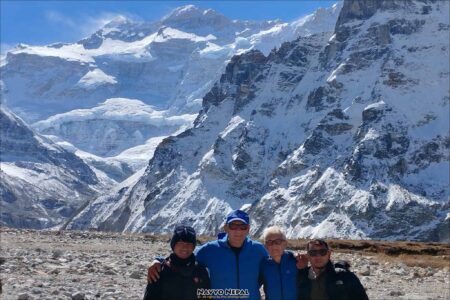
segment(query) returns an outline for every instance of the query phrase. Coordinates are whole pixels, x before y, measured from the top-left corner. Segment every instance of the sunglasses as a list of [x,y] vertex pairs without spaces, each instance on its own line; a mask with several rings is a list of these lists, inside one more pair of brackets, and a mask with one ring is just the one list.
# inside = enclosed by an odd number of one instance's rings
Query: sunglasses
[[249,225],[247,224],[236,224],[231,223],[227,225],[230,230],[247,230]]
[[282,239],[276,239],[274,240],[266,240],[265,243],[267,246],[277,245],[280,245],[286,240]]
[[324,256],[328,253],[328,249],[319,249],[317,250],[310,250],[307,252],[309,256]]

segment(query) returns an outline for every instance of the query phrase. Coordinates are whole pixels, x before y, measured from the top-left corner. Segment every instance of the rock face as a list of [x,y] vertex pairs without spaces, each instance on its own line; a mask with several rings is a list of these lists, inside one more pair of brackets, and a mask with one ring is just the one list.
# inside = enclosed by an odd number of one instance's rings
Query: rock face
[[2,226],[46,228],[60,224],[75,212],[84,202],[98,193],[100,189],[105,188],[105,183],[101,183],[94,172],[78,157],[56,145],[47,139],[37,134],[20,119],[11,112],[1,107],[0,112],[0,127],[1,179],[0,188],[1,212],[0,222]]
[[228,210],[239,208],[247,210],[252,218],[252,233],[259,234],[266,225],[278,224],[285,228],[289,237],[334,237],[447,241],[448,237],[447,224],[449,175],[448,92],[449,68],[440,62],[448,60],[449,3],[440,1],[345,1],[334,34],[317,34],[286,43],[266,56],[256,50],[232,58],[221,78],[203,98],[203,108],[191,129],[177,136],[165,139],[158,147],[143,176],[132,184],[95,200],[70,224],[70,228],[92,228],[120,231],[167,232],[178,222],[191,223],[202,234],[216,234]]

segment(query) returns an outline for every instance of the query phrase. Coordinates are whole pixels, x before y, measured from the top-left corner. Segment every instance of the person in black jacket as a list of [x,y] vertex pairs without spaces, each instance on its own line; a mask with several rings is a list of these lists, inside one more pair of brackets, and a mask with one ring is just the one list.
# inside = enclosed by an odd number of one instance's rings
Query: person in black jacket
[[182,225],[176,227],[172,238],[170,244],[173,251],[164,261],[161,268],[160,279],[156,282],[152,283],[148,283],[145,293],[144,300],[172,300],[174,299],[181,300],[201,299],[197,295],[197,289],[210,289],[210,281],[208,272],[205,267],[199,265],[193,253],[196,243],[196,235],[195,231],[192,227]]
[[348,270],[348,263],[334,264],[330,261],[331,251],[326,241],[319,239],[308,242],[307,247],[307,253],[310,266],[299,271],[298,276],[298,300],[368,300],[368,297],[363,286],[355,274]]

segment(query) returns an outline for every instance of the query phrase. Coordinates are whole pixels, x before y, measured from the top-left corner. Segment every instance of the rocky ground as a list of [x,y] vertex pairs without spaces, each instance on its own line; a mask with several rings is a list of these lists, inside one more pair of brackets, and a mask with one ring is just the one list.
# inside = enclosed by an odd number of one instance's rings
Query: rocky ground
[[[2,282],[2,290],[1,299],[142,299],[146,283],[146,269],[153,255],[167,255],[169,247],[166,238],[140,234],[128,234],[66,231],[62,233],[45,231],[3,229],[1,231],[0,274]],[[448,266],[443,268],[419,267],[409,267],[399,261],[387,262],[381,260],[376,256],[357,252],[352,254],[344,253],[334,253],[335,258],[348,260],[366,288],[370,299],[450,299],[450,274]]]

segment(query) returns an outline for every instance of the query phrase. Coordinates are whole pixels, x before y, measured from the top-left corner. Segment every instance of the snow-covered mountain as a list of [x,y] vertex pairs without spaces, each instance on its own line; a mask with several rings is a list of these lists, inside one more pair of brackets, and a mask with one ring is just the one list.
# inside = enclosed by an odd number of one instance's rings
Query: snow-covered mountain
[[[323,14],[335,22],[339,6],[320,11],[317,18],[313,15],[302,18],[291,24],[274,21],[255,22],[231,20],[212,10],[202,10],[192,5],[188,5],[177,9],[158,22],[137,22],[122,17],[118,17],[88,38],[73,44],[54,44],[46,46],[36,46],[20,45],[8,52],[5,63],[1,67],[2,91],[6,105],[13,111],[29,122],[38,121],[59,113],[64,113],[74,109],[91,108],[110,98],[122,98],[137,99],[158,109],[170,108],[174,111],[196,113],[201,107],[201,99],[221,73],[227,60],[238,51],[245,51],[264,43],[263,47],[271,49],[284,41],[292,39],[295,34],[332,30],[331,25],[324,20],[323,24],[316,21]],[[283,28],[290,33],[285,35]]]
[[[46,46],[19,45],[3,58],[0,66],[1,78],[0,84],[2,103],[27,121],[44,136],[37,134],[10,112],[2,112],[3,130],[13,127],[23,134],[23,143],[31,144],[24,149],[35,149],[26,155],[22,155],[21,142],[14,140],[15,145],[1,152],[2,174],[2,220],[9,226],[46,228],[60,223],[78,208],[83,201],[96,195],[98,191],[128,177],[145,166],[159,143],[166,137],[183,131],[191,126],[201,106],[201,100],[224,70],[227,61],[235,54],[258,48],[266,53],[286,40],[316,32],[331,31],[341,5],[336,5],[290,23],[275,21],[256,22],[231,20],[212,10],[203,10],[191,5],[178,8],[158,22],[136,22],[122,17],[118,17],[89,37],[74,44],[54,44]],[[70,164],[60,163],[58,155],[65,156],[86,171],[81,171]],[[2,142],[11,132],[2,132]],[[21,213],[20,207],[27,207],[25,214]],[[140,176],[134,175],[126,183]],[[87,182],[83,176],[93,179]],[[28,158],[34,155],[40,159]]]
[[95,172],[78,157],[51,142],[51,141],[35,132],[19,118],[3,107],[0,107],[0,173],[1,177],[0,188],[0,203],[1,207],[0,224],[5,226],[18,227],[48,228],[56,225],[60,225],[86,202],[114,183],[99,172]]
[[55,135],[75,145],[84,151],[104,157],[114,156],[132,147],[144,144],[149,138],[161,136],[168,136],[182,126],[189,126],[194,120],[197,115],[167,116],[165,111],[158,111],[138,100],[119,98],[110,99],[91,109],[80,109],[53,116],[45,120],[36,123],[34,126],[40,133],[44,134]]
[[142,177],[135,177],[108,194],[100,197],[91,203],[69,224],[69,228],[125,231],[168,232],[179,222],[191,223],[201,234],[215,234],[228,210],[239,208],[247,210],[252,218],[252,233],[257,234],[267,225],[278,224],[285,228],[289,237],[335,237],[448,241],[449,212],[449,97],[448,93],[449,71],[449,2],[429,0],[405,1],[371,1],[345,0],[333,33],[319,33],[287,42],[267,56],[256,50],[233,57],[220,78],[203,98],[201,111],[191,128],[176,136],[166,138],[158,147]]
[[231,20],[212,10],[202,10],[192,5],[187,5],[176,9],[157,22],[138,22],[122,17],[118,17],[87,38],[73,44],[54,44],[46,46],[36,46],[20,45],[9,52],[0,69],[2,102],[38,130],[62,146],[80,156],[93,167],[101,169],[114,180],[120,181],[147,164],[156,146],[163,138],[184,130],[191,125],[201,107],[201,100],[224,70],[227,61],[235,54],[257,48],[266,53],[284,41],[291,40],[300,35],[307,35],[317,32],[331,31],[342,5],[337,4],[327,9],[319,9],[314,13],[290,23],[271,21],[258,22]]
[[59,114],[38,122],[33,125],[40,133],[44,134],[54,142],[69,151],[74,153],[81,158],[89,165],[104,172],[107,176],[116,181],[120,182],[146,166],[156,147],[165,137],[181,132],[190,127],[197,114],[168,115],[166,111],[158,111],[138,100],[119,98],[110,99],[91,109],[81,109]]

